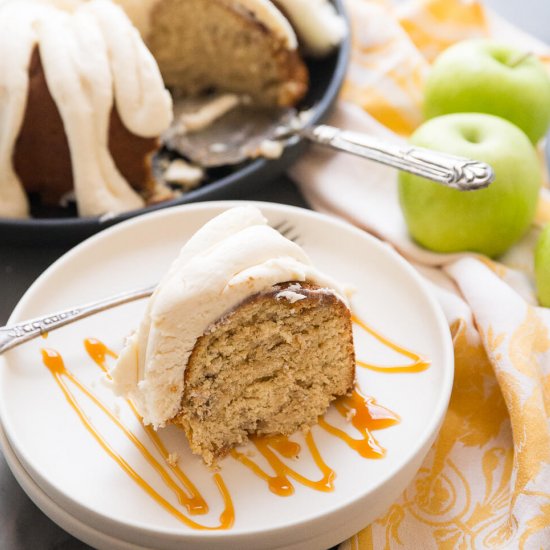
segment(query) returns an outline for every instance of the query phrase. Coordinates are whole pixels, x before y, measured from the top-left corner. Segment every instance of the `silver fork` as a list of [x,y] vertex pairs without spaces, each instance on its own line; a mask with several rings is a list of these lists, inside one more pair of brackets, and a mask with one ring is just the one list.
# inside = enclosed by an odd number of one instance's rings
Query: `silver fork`
[[[149,297],[154,292],[156,285],[146,287],[117,294],[106,298],[68,309],[11,325],[0,327],[0,355],[9,350],[44,334],[95,314],[124,304]],[[299,236],[294,227],[287,222],[283,221],[272,226],[290,241],[298,242]]]

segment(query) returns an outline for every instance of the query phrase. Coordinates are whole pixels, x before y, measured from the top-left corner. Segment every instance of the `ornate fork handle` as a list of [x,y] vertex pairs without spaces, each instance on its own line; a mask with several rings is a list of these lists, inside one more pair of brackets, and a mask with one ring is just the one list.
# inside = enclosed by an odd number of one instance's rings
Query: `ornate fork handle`
[[59,328],[78,320],[122,304],[148,297],[154,292],[155,285],[119,294],[115,296],[97,301],[75,308],[69,309],[45,316],[26,321],[13,325],[9,325],[0,328],[0,354],[20,344],[35,338],[43,334]]
[[299,134],[314,142],[339,150],[376,161],[389,166],[418,175],[456,189],[464,191],[485,188],[494,180],[494,172],[490,165],[477,161],[408,145],[395,144],[380,140],[369,135],[346,131],[326,125],[321,125],[316,127],[300,129]]

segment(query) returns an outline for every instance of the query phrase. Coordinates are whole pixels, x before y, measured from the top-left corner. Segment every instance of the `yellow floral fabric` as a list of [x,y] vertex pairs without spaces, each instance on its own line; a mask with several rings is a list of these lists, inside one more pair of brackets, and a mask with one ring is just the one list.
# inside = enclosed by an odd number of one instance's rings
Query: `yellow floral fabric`
[[[465,254],[440,255],[421,249],[410,240],[398,203],[395,172],[388,168],[347,156],[314,148],[292,168],[292,175],[313,208],[345,218],[391,244],[428,279],[447,317],[455,348],[455,381],[448,411],[437,439],[412,483],[384,515],[340,546],[342,550],[393,549],[550,548],[550,309],[537,307],[533,279],[533,249],[540,227],[550,221],[550,192],[543,188],[533,230],[497,263],[479,255]],[[347,0],[353,29],[352,56],[348,76],[331,123],[343,128],[366,132],[399,142],[421,123],[422,86],[431,62],[437,54],[456,41],[473,37],[494,36],[523,46],[550,61],[548,47],[523,34],[473,0],[417,0],[395,4],[379,0]]]

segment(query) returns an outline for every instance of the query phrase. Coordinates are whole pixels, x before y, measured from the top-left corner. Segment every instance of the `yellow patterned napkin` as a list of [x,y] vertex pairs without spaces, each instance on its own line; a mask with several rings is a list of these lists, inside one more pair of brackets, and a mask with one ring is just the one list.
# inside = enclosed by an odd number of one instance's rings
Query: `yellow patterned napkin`
[[[341,546],[345,549],[443,548],[456,549],[485,548],[550,548],[550,309],[537,308],[533,285],[532,250],[541,224],[550,220],[550,192],[542,190],[537,221],[531,232],[498,263],[474,254],[440,255],[423,250],[410,241],[398,204],[395,171],[351,156],[313,148],[290,172],[313,208],[342,217],[389,242],[429,280],[445,312],[454,339],[456,370],[451,402],[441,432],[413,482],[384,515]],[[367,132],[398,141],[420,124],[421,87],[431,60],[453,42],[470,37],[494,36],[524,45],[548,61],[548,49],[471,0],[413,0],[394,8],[391,2],[368,0],[347,0],[353,26],[353,54],[347,81],[331,123],[343,128]]]

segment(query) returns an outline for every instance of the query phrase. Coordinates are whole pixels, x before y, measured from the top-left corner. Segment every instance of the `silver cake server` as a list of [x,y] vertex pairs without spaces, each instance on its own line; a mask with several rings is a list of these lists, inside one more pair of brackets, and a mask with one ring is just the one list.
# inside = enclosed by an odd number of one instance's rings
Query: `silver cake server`
[[487,163],[409,145],[385,141],[366,134],[343,130],[327,125],[309,126],[307,111],[298,113],[294,110],[278,111],[257,110],[242,104],[232,109],[205,128],[191,132],[180,132],[175,125],[164,137],[164,143],[168,149],[175,151],[204,168],[237,164],[251,158],[261,156],[270,149],[277,151],[277,146],[284,147],[295,142],[300,138],[377,162],[420,176],[458,190],[465,191],[486,188],[495,178],[493,170]]

